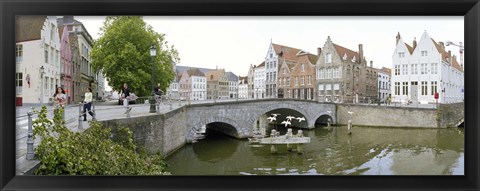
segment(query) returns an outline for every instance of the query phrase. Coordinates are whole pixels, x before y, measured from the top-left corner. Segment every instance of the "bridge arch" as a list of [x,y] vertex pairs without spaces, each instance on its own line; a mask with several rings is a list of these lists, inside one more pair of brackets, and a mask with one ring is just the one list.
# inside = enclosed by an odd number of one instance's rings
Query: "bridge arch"
[[[226,117],[221,117],[215,116],[217,117],[206,118],[208,119],[198,121],[189,128],[187,136],[187,143],[191,143],[195,138],[196,132],[203,126],[214,123],[224,123],[232,127],[236,131],[234,132],[230,131],[230,129],[224,129],[226,130],[221,132],[228,135],[229,135],[233,137],[237,137],[237,138],[241,137],[240,132],[240,127],[237,121],[231,119]],[[222,130],[220,129],[215,129],[220,131]]]
[[265,108],[260,108],[251,116],[253,117],[248,118],[247,123],[252,125],[252,127],[255,127],[256,123],[256,122],[262,115],[266,114],[271,111],[282,109],[291,110],[295,111],[301,114],[305,119],[306,126],[307,128],[309,124],[307,120],[311,118],[306,111],[302,108],[294,104],[288,103],[289,102],[285,102],[277,105],[270,105]]
[[328,119],[332,120],[329,122],[332,124],[334,124],[336,120],[335,119],[332,115],[326,112],[322,112],[315,116],[313,125],[318,124],[326,124]]

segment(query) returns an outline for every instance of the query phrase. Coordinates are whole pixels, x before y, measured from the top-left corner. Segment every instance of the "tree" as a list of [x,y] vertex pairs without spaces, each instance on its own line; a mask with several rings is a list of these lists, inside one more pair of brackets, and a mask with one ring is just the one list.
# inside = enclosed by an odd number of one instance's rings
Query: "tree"
[[160,34],[154,31],[152,27],[146,24],[142,17],[138,16],[117,16],[115,17],[107,17],[101,29],[101,36],[94,44],[91,55],[93,70],[102,72],[113,90],[121,90],[124,83],[128,83],[131,90],[138,96],[146,96],[151,95],[151,83],[152,63],[150,53],[150,47],[154,42],[157,52],[154,61],[154,82],[155,86],[160,82],[161,88],[165,91],[175,74],[172,68],[172,61],[179,62],[178,52],[174,49],[173,45],[169,47],[164,34]]

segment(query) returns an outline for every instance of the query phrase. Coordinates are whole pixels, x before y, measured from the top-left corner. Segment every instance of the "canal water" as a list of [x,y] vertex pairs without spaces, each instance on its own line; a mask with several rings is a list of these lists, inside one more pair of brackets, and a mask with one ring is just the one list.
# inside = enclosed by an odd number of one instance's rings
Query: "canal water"
[[[275,155],[270,153],[270,146],[254,145],[249,144],[248,140],[238,140],[223,134],[207,130],[207,137],[194,144],[189,144],[178,150],[167,158],[168,170],[174,175],[464,175],[464,130],[458,128],[438,129],[371,127],[354,127],[351,135],[348,135],[347,127],[342,126],[331,129],[319,126],[312,130],[303,130],[304,135],[311,137],[311,143],[303,146],[304,154],[301,154],[287,150],[285,145],[276,146],[278,151]],[[287,131],[282,127],[278,129],[282,135]],[[295,135],[297,130],[293,129]]]

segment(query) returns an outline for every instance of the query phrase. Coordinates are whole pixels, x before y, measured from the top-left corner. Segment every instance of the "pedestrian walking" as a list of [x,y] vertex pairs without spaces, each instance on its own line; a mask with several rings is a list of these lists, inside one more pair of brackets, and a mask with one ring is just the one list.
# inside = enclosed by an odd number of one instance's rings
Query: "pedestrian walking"
[[91,109],[92,102],[93,100],[93,96],[91,87],[88,87],[86,92],[85,93],[84,100],[83,113],[84,121],[87,121],[87,116],[86,114],[88,109],[88,112],[92,117],[93,120],[93,113]]
[[[61,87],[57,87],[55,94],[53,96],[54,115],[55,117],[60,111],[61,108],[63,111],[67,102],[67,101],[64,89]],[[60,114],[62,114],[62,118],[64,119],[65,113],[64,111]]]
[[130,97],[130,89],[128,88],[128,84],[126,83],[124,83],[124,86],[122,91],[123,93],[122,92],[123,96],[122,94],[123,100],[123,104],[127,111],[124,113],[130,112],[132,108],[128,106],[128,104]]

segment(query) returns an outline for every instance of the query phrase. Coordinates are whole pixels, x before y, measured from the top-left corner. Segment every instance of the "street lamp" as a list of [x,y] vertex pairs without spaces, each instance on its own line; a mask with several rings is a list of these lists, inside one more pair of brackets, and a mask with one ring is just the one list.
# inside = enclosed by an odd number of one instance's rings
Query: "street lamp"
[[41,81],[40,88],[41,90],[40,103],[43,104],[43,96],[44,98],[43,93],[43,75],[45,74],[44,67],[42,66],[40,67]]
[[152,63],[152,82],[151,80],[152,88],[152,96],[150,100],[150,113],[156,113],[156,104],[154,88],[154,59],[156,55],[156,48],[154,43],[153,42],[150,48],[150,52]]

